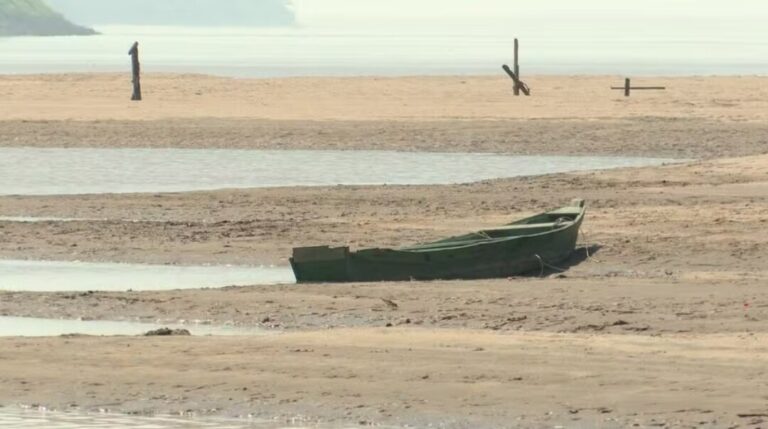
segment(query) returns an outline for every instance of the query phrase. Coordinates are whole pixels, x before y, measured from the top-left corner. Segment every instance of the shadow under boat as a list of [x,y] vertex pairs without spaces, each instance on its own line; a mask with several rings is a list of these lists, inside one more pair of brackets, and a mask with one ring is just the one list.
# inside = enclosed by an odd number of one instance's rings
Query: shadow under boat
[[562,261],[556,266],[548,264],[542,265],[538,271],[533,271],[521,274],[520,277],[546,277],[554,275],[566,273],[572,268],[577,266],[587,261],[599,253],[604,246],[597,244],[592,244],[590,245],[580,246],[576,247],[570,257]]

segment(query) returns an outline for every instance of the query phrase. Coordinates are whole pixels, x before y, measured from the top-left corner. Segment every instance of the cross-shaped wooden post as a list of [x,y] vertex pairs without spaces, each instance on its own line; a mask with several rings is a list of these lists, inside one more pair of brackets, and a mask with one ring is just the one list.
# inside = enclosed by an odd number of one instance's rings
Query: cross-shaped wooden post
[[612,90],[624,90],[624,97],[630,97],[632,90],[666,90],[666,87],[662,86],[631,86],[631,78],[625,78],[625,82],[623,87],[611,87]]
[[514,65],[513,63],[514,71],[506,64],[502,66],[503,70],[510,76],[514,83],[514,95],[519,96],[521,92],[526,96],[530,96],[530,88],[522,81],[520,77],[519,54],[519,42],[517,38],[514,41]]

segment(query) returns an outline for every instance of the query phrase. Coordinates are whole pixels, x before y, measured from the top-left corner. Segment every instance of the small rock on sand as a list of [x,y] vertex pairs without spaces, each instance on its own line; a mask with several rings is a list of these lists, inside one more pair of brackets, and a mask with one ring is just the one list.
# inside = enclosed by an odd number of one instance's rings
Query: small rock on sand
[[161,328],[156,330],[152,330],[145,333],[144,336],[190,336],[191,334],[189,330],[183,329],[179,329]]

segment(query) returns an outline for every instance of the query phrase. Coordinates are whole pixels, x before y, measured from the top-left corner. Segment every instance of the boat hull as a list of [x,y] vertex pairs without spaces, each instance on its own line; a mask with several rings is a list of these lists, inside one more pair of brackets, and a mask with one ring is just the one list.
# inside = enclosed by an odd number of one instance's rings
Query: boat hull
[[555,265],[570,257],[575,248],[583,216],[583,207],[564,227],[552,227],[547,231],[531,228],[535,233],[525,234],[463,245],[450,246],[428,245],[405,250],[391,249],[369,249],[352,252],[346,247],[333,248],[326,246],[295,249],[291,264],[298,282],[359,282],[503,278],[541,270],[547,265]]

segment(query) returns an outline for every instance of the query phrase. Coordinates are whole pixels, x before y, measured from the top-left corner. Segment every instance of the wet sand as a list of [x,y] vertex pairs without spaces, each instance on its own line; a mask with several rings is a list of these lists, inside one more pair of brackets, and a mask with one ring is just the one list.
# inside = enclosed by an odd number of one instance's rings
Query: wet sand
[[0,121],[0,146],[57,147],[178,148],[375,150],[504,153],[520,155],[605,155],[697,159],[763,153],[768,126],[765,121],[737,122],[692,118],[669,119],[653,117],[630,118],[583,120],[571,118],[526,120],[517,118],[442,120],[333,120],[323,121],[207,118],[134,121],[120,120],[76,120],[56,121],[22,120]]
[[[293,245],[350,243],[355,247],[406,244],[504,222],[578,198],[588,199],[589,210],[577,254],[561,268],[533,277],[489,281],[280,286],[141,293],[0,293],[0,315],[170,322],[190,319],[272,329],[280,335],[243,340],[216,338],[98,338],[0,339],[0,405],[29,404],[142,413],[192,411],[228,415],[305,416],[310,420],[424,425],[429,421],[449,427],[655,426],[756,427],[768,416],[761,379],[766,366],[765,329],[768,301],[764,286],[768,236],[768,166],[764,78],[662,78],[670,92],[639,95],[628,100],[606,89],[616,78],[542,78],[530,81],[538,97],[517,100],[501,95],[508,82],[497,78],[307,79],[267,81],[155,76],[157,101],[135,106],[114,98],[123,89],[121,77],[109,76],[2,77],[0,88],[19,105],[2,113],[3,146],[341,148],[567,154],[626,154],[701,159],[678,165],[500,180],[454,186],[289,188],[185,193],[43,197],[0,197],[0,215],[106,219],[102,221],[20,223],[0,222],[0,258],[191,264],[284,264]],[[81,91],[92,105],[67,100],[68,91]]]
[[465,282],[453,281],[324,285],[304,285],[258,286],[190,291],[128,292],[1,293],[0,314],[9,313],[30,317],[94,320],[115,319],[156,323],[175,323],[179,321],[209,325],[223,325],[274,331],[312,331],[342,328],[379,327],[469,329],[506,333],[525,332],[581,333],[659,336],[679,334],[718,334],[767,333],[768,329],[763,322],[768,316],[764,287],[759,281],[765,274],[722,273],[718,276],[701,274],[684,278],[573,277],[555,273],[545,278],[536,277]]
[[535,212],[560,206],[576,197],[589,201],[589,214],[582,231],[582,243],[599,246],[597,259],[574,268],[573,273],[651,277],[703,272],[763,272],[762,256],[766,253],[766,232],[761,228],[768,213],[768,155],[688,163],[655,168],[640,168],[491,181],[466,185],[254,189],[191,193],[38,197],[0,197],[0,204],[8,215],[117,219],[100,221],[20,223],[0,222],[0,255],[5,258],[187,264],[206,263],[256,265],[267,264],[286,265],[293,246],[319,244],[350,244],[354,247],[406,245],[482,227],[502,224]]

